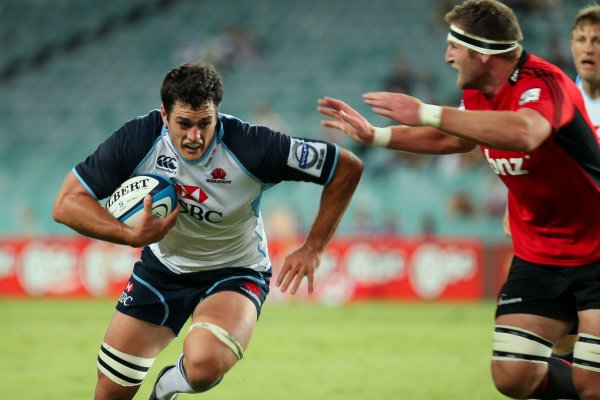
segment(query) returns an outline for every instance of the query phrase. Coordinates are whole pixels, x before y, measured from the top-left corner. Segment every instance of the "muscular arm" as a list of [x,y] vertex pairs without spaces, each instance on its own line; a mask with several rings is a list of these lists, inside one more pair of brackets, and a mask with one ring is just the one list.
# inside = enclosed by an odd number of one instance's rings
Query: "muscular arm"
[[303,245],[286,257],[276,283],[284,293],[291,284],[291,293],[295,294],[304,276],[308,279],[308,292],[312,294],[313,288],[314,273],[319,264],[326,246],[330,240],[339,224],[347,208],[358,183],[363,170],[363,163],[350,152],[341,148],[338,163],[333,178],[329,184],[323,188],[318,211],[315,219]]
[[319,209],[315,219],[305,241],[305,245],[318,250],[322,252],[337,228],[350,202],[352,196],[359,182],[363,169],[363,163],[349,151],[344,149],[340,149],[340,154],[337,166],[332,180],[328,185],[323,188]]
[[392,136],[387,148],[414,153],[427,154],[446,154],[461,153],[471,151],[477,144],[462,139],[458,137],[448,135],[437,129],[429,127],[415,127],[400,125],[392,127]]
[[149,196],[145,201],[145,214],[134,229],[120,222],[109,214],[89,193],[71,171],[66,178],[56,198],[53,211],[53,217],[55,221],[66,225],[85,236],[110,242],[138,247],[158,241],[164,237],[170,228],[175,225],[177,211],[162,220],[157,220],[152,217],[151,210],[151,200]]
[[[532,151],[544,142],[552,132],[552,127],[549,121],[538,112],[528,108],[522,108],[516,111],[471,111],[455,108],[443,107],[439,129],[443,133],[476,145],[482,145],[498,149],[517,151]],[[375,92],[364,94],[365,102],[373,107],[373,111],[401,123],[413,126],[421,125],[419,112],[422,106],[421,102],[415,98],[407,95],[396,93]]]
[[[543,143],[552,132],[552,126],[539,112],[528,108],[523,108],[516,111],[471,111],[447,107],[443,107],[439,129],[421,126],[419,111],[422,103],[413,97],[397,93],[376,92],[364,94],[365,102],[373,107],[374,112],[403,124],[392,128],[392,136],[387,148],[404,151],[429,154],[444,154],[470,151],[475,145],[483,145],[499,149],[518,151],[531,151]],[[340,130],[357,142],[372,145],[375,131],[373,126],[359,113],[342,101],[330,98],[320,99],[318,111],[334,119],[321,122],[323,126]]]
[[514,112],[510,111],[468,111],[444,107],[440,128],[447,134],[477,144],[498,149],[529,152],[540,146],[552,132],[552,128],[549,122],[537,111],[525,107]]
[[[429,127],[421,127],[401,125],[392,126],[392,136],[390,142],[386,147],[390,149],[423,154],[447,154],[463,152],[467,152],[473,149],[476,145],[457,137],[448,135],[437,129]],[[375,128],[367,119],[343,101],[327,97],[319,100],[318,112],[333,119],[320,122],[325,127],[340,130],[356,142],[368,145],[373,144]]]

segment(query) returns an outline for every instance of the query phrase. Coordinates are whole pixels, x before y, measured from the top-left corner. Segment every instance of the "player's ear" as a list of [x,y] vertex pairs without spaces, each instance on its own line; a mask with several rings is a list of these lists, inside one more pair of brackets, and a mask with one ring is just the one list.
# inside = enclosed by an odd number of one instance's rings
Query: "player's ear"
[[572,56],[574,56],[574,44],[573,46],[574,42],[572,38],[570,41],[569,39],[569,48],[571,52]]
[[482,63],[485,64],[490,60],[490,55],[484,54],[479,54],[479,57]]
[[161,104],[160,111],[162,118],[164,124],[167,125],[168,119],[168,115],[166,110],[163,104]]

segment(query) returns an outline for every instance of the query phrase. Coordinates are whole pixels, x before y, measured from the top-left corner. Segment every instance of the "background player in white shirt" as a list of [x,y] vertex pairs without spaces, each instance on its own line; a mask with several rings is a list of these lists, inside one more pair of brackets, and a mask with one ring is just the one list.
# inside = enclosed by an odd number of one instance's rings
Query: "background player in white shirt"
[[580,10],[575,18],[572,28],[570,45],[575,67],[577,72],[576,83],[583,95],[589,117],[596,128],[600,127],[600,5],[591,5]]
[[[107,241],[144,248],[120,299],[102,343],[98,358],[98,379],[94,399],[133,399],[156,356],[172,341],[191,315],[192,325],[184,340],[183,353],[175,365],[167,366],[160,372],[150,399],[175,399],[178,393],[195,393],[208,390],[220,382],[223,376],[242,356],[247,347],[269,289],[271,269],[260,207],[262,192],[283,180],[314,182],[324,186],[317,215],[304,243],[286,257],[276,282],[282,291],[296,292],[303,278],[307,277],[308,291],[312,292],[314,275],[327,244],[343,216],[362,173],[363,163],[347,150],[327,142],[296,138],[219,113],[218,108],[223,96],[222,81],[216,70],[209,64],[184,64],[168,72],[161,87],[161,108],[126,123],[69,173],[56,199],[53,218],[84,235]],[[145,200],[145,213],[135,228],[128,227],[111,216],[97,201],[110,195],[127,177],[147,173],[161,174],[170,178],[177,189],[179,209],[164,220],[154,219],[150,210],[151,198]]]

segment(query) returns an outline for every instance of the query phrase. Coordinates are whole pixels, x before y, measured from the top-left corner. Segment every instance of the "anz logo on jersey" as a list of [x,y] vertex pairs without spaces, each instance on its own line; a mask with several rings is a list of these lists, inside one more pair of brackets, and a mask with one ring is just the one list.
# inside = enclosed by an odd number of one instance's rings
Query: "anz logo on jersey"
[[509,175],[513,176],[520,175],[525,175],[530,172],[522,167],[525,159],[529,159],[530,156],[509,158],[492,158],[489,153],[489,149],[484,149],[484,154],[493,172],[498,175]]
[[[203,221],[214,224],[218,224],[222,222],[223,213],[222,212],[206,209],[200,205],[208,199],[208,195],[199,187],[190,185],[180,185],[176,184],[175,188],[178,195],[178,202],[180,206],[180,213],[187,214],[191,217],[199,221]],[[185,200],[192,200],[190,202]]]

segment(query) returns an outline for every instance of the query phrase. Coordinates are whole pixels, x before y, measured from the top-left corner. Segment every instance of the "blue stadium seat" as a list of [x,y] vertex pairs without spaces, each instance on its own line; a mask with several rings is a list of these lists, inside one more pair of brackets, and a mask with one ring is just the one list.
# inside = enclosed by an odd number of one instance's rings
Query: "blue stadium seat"
[[[138,23],[122,25],[104,37],[74,51],[61,53],[36,69],[27,70],[1,85],[0,107],[6,112],[0,122],[0,184],[3,193],[13,190],[38,216],[40,233],[67,232],[51,220],[52,201],[64,176],[76,162],[84,158],[103,139],[127,120],[159,106],[159,86],[165,72],[181,61],[181,48],[189,44],[200,58],[203,49],[232,24],[241,23],[254,33],[265,49],[265,60],[245,63],[224,72],[225,98],[220,110],[251,120],[256,102],[267,101],[287,120],[294,135],[319,138],[323,135],[315,100],[325,95],[341,97],[366,114],[377,125],[390,124],[385,118],[373,115],[361,101],[361,93],[379,89],[397,54],[406,55],[415,71],[432,69],[436,79],[435,91],[441,102],[456,105],[455,71],[444,64],[445,32],[431,21],[438,0],[370,0],[368,8],[362,1],[336,0],[259,0],[252,2],[229,0],[180,0],[163,12],[148,16]],[[492,172],[483,168],[448,177],[431,168],[397,167],[386,176],[373,173],[379,166],[391,163],[391,152],[374,148],[364,156],[367,168],[354,200],[340,228],[341,233],[351,233],[354,214],[368,207],[372,212],[374,221],[381,224],[391,210],[397,214],[403,231],[410,235],[419,235],[424,218],[432,217],[440,234],[455,235],[475,234],[492,240],[502,237],[499,218],[480,215],[466,221],[449,216],[447,206],[450,196],[458,190],[466,190],[480,208],[485,200],[481,188]],[[32,8],[19,1],[0,2],[0,10],[4,23],[0,25],[0,69],[17,57],[31,56],[48,44],[59,44],[77,32],[95,27],[108,18],[123,16],[142,1],[105,0],[100,8],[95,0],[37,0]],[[565,2],[562,9],[523,17],[527,48],[543,56],[548,35],[559,30],[561,39],[567,40],[571,15],[587,1]],[[321,189],[313,185],[284,184],[264,194],[265,207],[288,202],[301,215],[304,228],[311,223]],[[13,214],[4,213],[0,218],[0,233],[19,233],[19,222]],[[11,210],[15,196],[0,196],[0,207]]]

